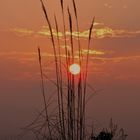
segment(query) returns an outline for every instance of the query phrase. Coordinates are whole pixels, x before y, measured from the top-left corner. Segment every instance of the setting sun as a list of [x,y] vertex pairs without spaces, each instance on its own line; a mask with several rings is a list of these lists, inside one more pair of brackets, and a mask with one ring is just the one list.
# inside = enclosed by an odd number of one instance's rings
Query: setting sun
[[71,64],[69,68],[70,73],[74,75],[76,75],[80,73],[80,68],[79,64],[73,63],[75,64]]

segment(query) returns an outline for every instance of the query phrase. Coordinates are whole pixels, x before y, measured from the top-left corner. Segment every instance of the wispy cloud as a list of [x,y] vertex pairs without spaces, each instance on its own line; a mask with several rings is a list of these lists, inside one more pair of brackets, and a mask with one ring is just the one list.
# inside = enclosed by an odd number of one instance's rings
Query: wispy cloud
[[[94,28],[92,34],[92,38],[100,39],[105,38],[121,38],[130,37],[139,36],[140,34],[140,30],[132,31],[121,29],[113,29],[109,27],[105,26],[107,27],[98,28]],[[85,31],[79,33],[79,36],[83,38],[88,38],[89,34],[89,30],[85,30]],[[78,36],[78,32],[73,32],[73,36],[76,37]],[[67,32],[67,35],[71,34]]]
[[[51,34],[48,26],[43,26],[41,30],[37,32],[37,34],[47,36],[51,36]],[[52,29],[52,32],[54,36],[57,36],[57,33],[55,29]],[[62,32],[58,32],[58,36],[61,37],[63,36],[63,33]]]
[[9,30],[15,33],[19,36],[30,36],[34,34],[36,32],[34,31],[29,29],[23,28],[13,28],[15,29],[11,29]]
[[96,62],[100,64],[101,63],[105,63],[103,64],[110,63],[114,64],[117,63],[124,62],[129,61],[127,62],[134,61],[139,61],[140,59],[140,55],[134,55],[130,56],[118,56],[112,57],[114,56],[110,57],[102,56],[104,57],[96,56],[91,58],[95,61],[93,62],[96,63]]
[[71,50],[71,46],[67,45],[68,46],[62,45],[61,46],[62,50],[63,49],[67,48],[67,50]]
[[[138,76],[139,72],[139,69],[140,55],[133,55],[125,56],[127,55],[117,56],[111,56],[109,57],[103,54],[109,53],[100,51],[90,50],[90,54],[94,54],[90,58],[89,66],[90,64],[89,74],[91,73],[98,78],[106,79],[113,78],[119,80],[125,80],[134,78],[135,79],[139,79],[140,77]],[[10,72],[9,71],[6,73],[10,74],[10,79],[21,80],[29,79],[30,80],[35,80],[40,78],[40,76],[38,70],[38,57],[36,52],[0,52],[0,64],[6,66],[7,66],[7,68],[11,67]],[[45,58],[51,58],[46,60],[48,60],[49,61],[44,61],[44,71],[47,71],[48,74],[54,78],[54,74],[52,74],[54,69],[54,64],[52,60],[53,55],[52,54],[44,53],[42,51],[42,57]],[[87,53],[87,50],[83,50],[83,53]],[[65,57],[64,55],[61,57]],[[129,72],[128,68],[130,68]],[[5,68],[3,71],[5,72]],[[8,77],[4,78],[7,79]],[[113,75],[112,77],[110,76]]]
[[[107,26],[103,23],[99,22],[100,23],[96,22],[94,24],[94,28],[92,34],[92,38],[98,39],[109,38],[121,38],[132,37],[139,36],[140,34],[140,30],[131,30],[121,29],[117,29]],[[50,37],[51,35],[48,27],[47,26],[43,26],[39,31],[34,31],[29,29],[23,28],[15,28],[9,31],[15,32],[17,35],[22,36],[29,36],[33,35],[46,36]],[[72,34],[73,38],[75,38],[75,40],[78,36],[81,38],[87,39],[89,36],[89,30],[82,30],[84,31],[76,32],[78,31],[73,31]],[[63,36],[63,32],[59,31],[59,33],[58,34],[61,39],[63,39],[64,35]],[[52,29],[53,34],[56,38],[57,34],[57,33],[55,29]],[[71,32],[67,31],[66,30],[66,35],[69,36],[71,35]]]
[[[92,55],[104,55],[106,52],[94,50],[90,50],[82,49],[81,52],[83,55],[88,53]],[[75,53],[80,53],[78,51]]]

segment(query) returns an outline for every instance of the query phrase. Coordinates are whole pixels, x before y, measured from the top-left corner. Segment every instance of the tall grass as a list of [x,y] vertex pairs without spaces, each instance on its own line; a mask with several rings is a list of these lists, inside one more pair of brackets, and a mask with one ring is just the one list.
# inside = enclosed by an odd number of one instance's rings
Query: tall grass
[[[57,34],[56,39],[53,35],[53,30],[49,16],[43,0],[40,0],[43,12],[50,32],[53,51],[56,77],[56,81],[54,85],[57,89],[57,113],[53,116],[50,115],[50,112],[48,112],[48,103],[46,99],[45,87],[44,83],[44,79],[47,75],[43,73],[42,65],[41,52],[39,47],[38,52],[40,69],[42,88],[42,93],[44,105],[44,109],[40,112],[39,112],[37,117],[31,124],[26,127],[34,133],[37,139],[48,139],[53,140],[51,139],[68,140],[85,140],[91,138],[86,134],[85,115],[85,106],[86,94],[87,76],[88,68],[89,54],[89,50],[87,55],[84,60],[81,54],[82,50],[80,43],[79,30],[79,26],[77,9],[76,4],[74,0],[72,0],[74,16],[76,21],[76,27],[78,35],[77,37],[78,45],[78,54],[79,52],[78,62],[82,69],[83,63],[86,63],[85,68],[87,70],[81,72],[76,78],[78,78],[76,83],[75,76],[69,72],[69,66],[77,60],[74,52],[76,47],[74,44],[73,33],[73,26],[74,20],[72,17],[72,10],[71,12],[68,6],[66,12],[65,10],[66,6],[64,5],[64,1],[60,0],[60,5],[62,13],[63,30],[65,49],[65,54],[62,53],[61,48],[61,41],[59,37],[59,25],[56,17],[54,14],[54,19],[55,27]],[[61,55],[65,56],[65,60],[64,64],[66,69],[66,76],[67,82],[63,85],[64,78],[64,74]],[[88,50],[90,49],[90,43],[94,20],[93,20],[89,29]],[[69,40],[71,48],[70,51],[67,47],[67,40]],[[70,33],[70,38],[67,37],[66,32],[68,29]],[[68,20],[69,25],[67,30],[66,20]],[[66,86],[66,90],[64,90],[64,86]],[[64,16],[67,12],[67,17]]]
[[[39,112],[37,117],[31,124],[26,127],[26,129],[32,131],[35,136],[37,140],[54,140],[52,139],[59,140],[87,140],[91,139],[91,134],[88,135],[86,132],[86,96],[87,88],[88,68],[90,56],[89,54],[92,34],[93,27],[95,18],[94,17],[89,28],[89,35],[87,43],[87,53],[84,57],[82,54],[81,39],[80,41],[79,30],[80,32],[79,25],[78,14],[75,0],[72,0],[73,7],[73,11],[70,11],[69,7],[65,6],[63,0],[60,0],[60,4],[62,15],[63,29],[63,33],[65,48],[64,54],[61,50],[61,41],[59,35],[59,26],[58,21],[56,16],[54,14],[54,19],[55,27],[57,35],[54,38],[52,25],[49,17],[48,12],[43,0],[40,0],[42,8],[50,33],[54,59],[56,81],[51,81],[57,90],[57,108],[53,111],[52,115],[48,110],[50,104],[46,98],[46,96],[44,80],[47,76],[43,69],[41,53],[40,48],[38,48],[38,52],[41,78],[42,94],[43,98],[44,106],[43,110]],[[73,33],[74,19],[76,22],[76,28],[78,35],[77,34],[78,50],[78,62],[81,68],[84,68],[86,70],[81,70],[80,74],[75,78],[75,76],[69,72],[69,66],[73,63],[77,62],[77,58],[75,55],[75,49],[76,47],[74,43]],[[70,43],[71,48],[70,50],[67,48],[68,40]],[[65,32],[69,30],[70,34],[70,37],[67,36]],[[64,77],[64,65],[66,69],[66,77]],[[63,64],[62,60],[62,56],[65,56],[65,60]],[[69,25],[67,30],[66,20],[68,20]],[[72,18],[72,12],[74,12],[74,18]],[[66,79],[65,85],[64,83],[64,79]],[[64,16],[67,12],[67,17]],[[64,9],[67,8],[67,10]]]

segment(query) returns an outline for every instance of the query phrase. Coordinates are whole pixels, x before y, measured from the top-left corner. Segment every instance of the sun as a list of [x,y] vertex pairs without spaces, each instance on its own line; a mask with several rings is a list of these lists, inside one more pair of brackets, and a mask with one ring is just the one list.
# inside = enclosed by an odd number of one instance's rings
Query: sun
[[81,69],[79,64],[73,63],[75,64],[71,64],[69,67],[69,70],[71,74],[76,75],[80,73]]

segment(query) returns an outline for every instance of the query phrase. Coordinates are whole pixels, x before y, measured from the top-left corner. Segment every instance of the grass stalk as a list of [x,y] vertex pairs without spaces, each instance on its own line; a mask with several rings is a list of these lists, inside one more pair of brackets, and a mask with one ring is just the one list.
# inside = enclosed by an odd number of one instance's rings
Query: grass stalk
[[[84,124],[83,129],[85,129],[85,110],[86,96],[87,81],[88,72],[89,58],[90,45],[92,33],[94,22],[95,21],[95,17],[94,17],[91,24],[89,31],[88,45],[87,52],[86,63],[86,67],[84,81],[84,88],[83,103],[83,126]],[[83,130],[83,136],[86,135],[84,134],[85,130]]]
[[58,34],[59,32],[58,25],[57,21],[56,16],[54,16],[56,29],[57,35],[58,46],[59,48],[58,47],[59,61],[59,75],[60,81],[59,79],[60,85],[60,96],[61,96],[59,100],[58,98],[59,104],[59,117],[61,128],[62,139],[63,138],[65,138],[64,134],[65,130],[64,132],[65,127],[64,124],[65,126],[64,121],[65,121],[64,118],[64,106],[63,91],[63,86],[62,81],[63,79],[62,70],[61,66],[62,67],[61,52],[59,35]]
[[52,140],[52,136],[50,127],[50,123],[48,113],[47,105],[45,93],[45,89],[44,86],[45,88],[44,83],[43,72],[42,68],[42,64],[41,55],[40,48],[38,48],[39,64],[40,66],[41,79],[42,93],[44,101],[44,104],[46,116],[46,121],[48,124],[49,135]]
[[[56,137],[61,140],[86,140],[85,131],[85,110],[86,98],[87,78],[88,68],[89,58],[89,54],[91,38],[92,31],[93,27],[94,19],[93,20],[89,30],[88,47],[87,49],[86,62],[85,72],[83,74],[83,71],[79,74],[78,79],[78,83],[75,83],[75,76],[69,72],[69,66],[73,63],[75,62],[74,50],[75,50],[74,46],[73,33],[73,19],[69,7],[67,7],[68,19],[69,23],[70,39],[71,50],[70,51],[67,47],[67,38],[66,31],[67,31],[66,27],[64,7],[64,1],[60,0],[62,15],[63,28],[64,34],[65,52],[66,76],[67,84],[66,89],[66,93],[68,94],[64,94],[63,74],[62,65],[61,50],[59,34],[59,29],[57,19],[54,15],[55,27],[57,35],[57,45],[53,33],[52,25],[48,16],[47,10],[44,4],[43,0],[40,0],[45,17],[46,20],[49,28],[50,34],[53,50],[55,66],[56,78],[56,82],[49,80],[57,87],[58,118],[54,119],[54,118],[50,119],[48,115],[48,113],[45,94],[44,83],[44,77],[46,77],[47,76],[43,74],[42,67],[42,63],[41,59],[40,48],[38,48],[39,61],[41,74],[42,84],[42,90],[44,102],[45,110],[47,112],[45,117],[42,112],[39,117],[40,118],[47,118],[46,122],[42,123],[38,122],[37,131],[35,131],[37,138],[42,137],[43,139],[47,139],[46,132],[48,128],[49,134],[49,136],[51,140]],[[81,52],[81,48],[79,32],[79,25],[76,5],[75,0],[72,0],[76,22],[76,28],[78,35],[77,34],[78,44],[78,51],[79,59],[78,59],[80,67],[82,68],[83,61],[83,57]],[[65,109],[65,104],[67,104],[67,106]],[[58,135],[57,137],[56,135],[56,131]],[[47,123],[47,128],[46,126]]]

